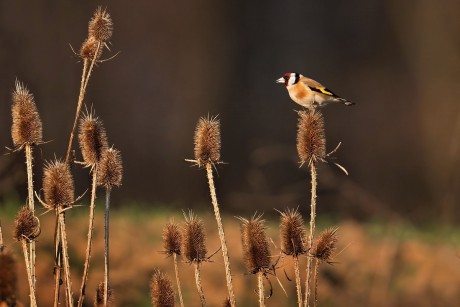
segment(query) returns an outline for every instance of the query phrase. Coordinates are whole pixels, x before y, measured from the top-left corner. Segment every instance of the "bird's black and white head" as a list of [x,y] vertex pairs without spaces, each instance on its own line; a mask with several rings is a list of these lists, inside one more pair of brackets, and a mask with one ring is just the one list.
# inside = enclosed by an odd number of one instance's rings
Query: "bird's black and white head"
[[276,80],[277,83],[284,83],[286,87],[294,85],[299,81],[301,75],[298,73],[292,72],[294,73],[287,73],[282,77]]

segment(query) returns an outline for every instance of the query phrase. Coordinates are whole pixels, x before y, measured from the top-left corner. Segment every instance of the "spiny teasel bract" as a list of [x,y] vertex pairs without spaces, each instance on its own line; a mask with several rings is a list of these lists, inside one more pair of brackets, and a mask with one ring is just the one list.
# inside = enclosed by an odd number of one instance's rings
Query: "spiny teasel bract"
[[109,13],[104,9],[98,7],[88,25],[88,31],[89,37],[93,37],[97,40],[103,43],[107,42],[111,38],[113,31],[113,23]]
[[40,224],[38,218],[35,216],[30,208],[25,205],[19,212],[15,220],[14,238],[18,241],[26,240],[26,242],[30,242],[34,240],[40,233]]
[[181,255],[181,249],[182,237],[178,224],[177,224],[172,221],[170,221],[164,227],[162,235],[164,252],[169,256],[170,256],[174,255],[172,254]]
[[[82,45],[80,49],[80,53],[79,54],[81,58],[85,60],[90,61],[96,56],[96,60],[97,60],[101,57],[103,48],[100,47],[99,50],[97,49],[98,45],[98,40],[96,40],[93,36],[89,36],[91,37],[86,38]],[[97,56],[96,54],[97,51]]]
[[43,188],[45,199],[47,209],[58,209],[59,206],[62,209],[71,206],[74,201],[74,184],[72,175],[68,164],[58,160],[45,163],[43,182]]
[[322,115],[319,110],[311,111],[304,111],[298,111],[299,117],[298,123],[297,144],[297,149],[301,164],[308,163],[306,164],[315,163],[318,161],[324,161],[326,157],[326,142],[324,128],[324,120]]
[[182,229],[182,254],[188,261],[193,262],[199,263],[208,259],[206,257],[207,250],[205,242],[206,238],[204,231],[204,226],[202,220],[190,211],[188,216],[185,216],[185,222]]
[[336,244],[338,240],[337,236],[337,232],[338,228],[331,227],[326,229],[320,234],[318,239],[314,243],[311,253],[311,255],[317,259],[321,262],[331,263],[331,258],[336,248]]
[[[105,285],[104,282],[100,282],[97,287],[96,290],[96,292],[94,300],[94,305],[95,307],[104,306],[104,289]],[[113,290],[109,287],[108,291],[107,306],[112,306],[114,301]]]
[[12,127],[11,132],[13,143],[16,147],[20,148],[27,144],[34,145],[42,143],[42,122],[35,103],[33,95],[29,91],[22,83],[16,80],[15,89],[12,95]]
[[91,113],[87,113],[80,121],[79,132],[78,138],[80,147],[84,161],[87,166],[94,165],[100,162],[103,156],[103,154],[108,148],[108,142],[105,128],[104,127],[102,121]]
[[220,121],[215,117],[211,117],[205,118],[203,117],[199,119],[196,127],[194,137],[194,144],[195,146],[194,151],[195,157],[195,161],[199,167],[203,167],[208,163],[212,164],[216,164],[220,162],[221,137],[220,134]]
[[16,302],[17,294],[17,266],[16,261],[12,253],[1,248],[0,253],[0,306],[2,306],[2,303],[6,303],[6,306],[15,306]]
[[288,209],[281,213],[280,222],[280,226],[281,246],[283,253],[296,257],[299,255],[306,253],[307,249],[306,240],[306,231],[303,219],[300,213],[296,210]]
[[270,267],[270,252],[268,239],[265,230],[266,228],[264,224],[265,221],[261,218],[261,215],[254,215],[250,220],[240,217],[238,218],[241,222],[240,226],[244,258],[244,262],[248,271],[254,274],[260,271],[267,271]]
[[151,279],[150,286],[150,290],[151,298],[153,306],[163,307],[167,307],[174,306],[175,298],[174,291],[170,280],[167,275],[162,272],[158,269],[156,269],[153,274]]
[[101,160],[99,164],[99,167],[97,175],[97,185],[104,186],[109,189],[115,186],[120,186],[121,184],[123,172],[122,161],[120,151],[113,148],[109,148],[104,152]]

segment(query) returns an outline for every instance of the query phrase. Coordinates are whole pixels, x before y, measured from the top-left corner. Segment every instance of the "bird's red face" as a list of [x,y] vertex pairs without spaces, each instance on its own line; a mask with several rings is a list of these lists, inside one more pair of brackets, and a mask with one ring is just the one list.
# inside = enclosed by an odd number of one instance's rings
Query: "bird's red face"
[[277,83],[285,83],[283,84],[287,87],[295,84],[299,81],[300,75],[301,74],[295,73],[286,73],[283,77],[276,80]]

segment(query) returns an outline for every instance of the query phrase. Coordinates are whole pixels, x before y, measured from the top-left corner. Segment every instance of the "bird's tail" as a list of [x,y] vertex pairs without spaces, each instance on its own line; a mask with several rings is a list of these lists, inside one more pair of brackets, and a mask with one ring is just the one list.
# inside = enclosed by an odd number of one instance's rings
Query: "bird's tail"
[[337,99],[336,97],[337,101],[347,106],[355,105],[356,103],[349,101],[343,98],[337,97]]

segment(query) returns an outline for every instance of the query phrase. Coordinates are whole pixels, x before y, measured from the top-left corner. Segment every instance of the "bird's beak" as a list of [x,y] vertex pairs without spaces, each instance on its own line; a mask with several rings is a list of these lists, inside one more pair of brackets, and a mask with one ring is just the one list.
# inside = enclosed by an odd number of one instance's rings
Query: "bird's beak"
[[276,83],[285,83],[285,81],[283,77],[282,77],[278,79],[277,78]]

